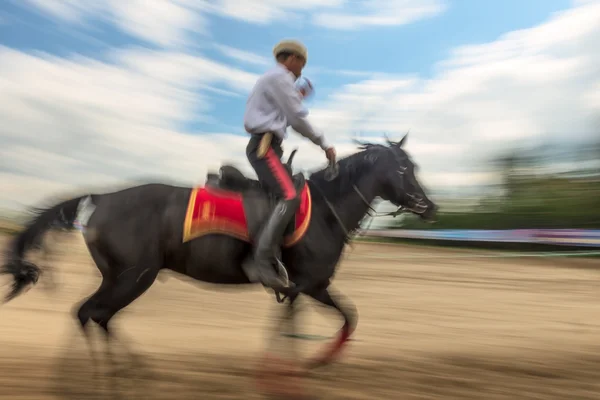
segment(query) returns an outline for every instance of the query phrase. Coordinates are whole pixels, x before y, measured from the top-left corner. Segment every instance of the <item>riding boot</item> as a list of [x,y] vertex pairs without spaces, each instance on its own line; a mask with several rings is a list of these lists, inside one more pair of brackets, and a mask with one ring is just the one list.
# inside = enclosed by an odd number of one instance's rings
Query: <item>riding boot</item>
[[273,210],[269,218],[263,227],[254,249],[253,260],[243,266],[251,281],[259,281],[265,286],[277,290],[288,287],[288,283],[279,276],[275,271],[273,262],[274,247],[280,244],[284,232],[286,227],[299,205],[298,199],[280,200]]

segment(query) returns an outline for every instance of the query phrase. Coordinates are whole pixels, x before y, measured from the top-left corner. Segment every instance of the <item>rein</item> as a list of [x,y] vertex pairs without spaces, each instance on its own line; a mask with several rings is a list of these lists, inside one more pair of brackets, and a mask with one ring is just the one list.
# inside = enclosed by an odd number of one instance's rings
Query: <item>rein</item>
[[[402,205],[398,206],[395,211],[383,213],[378,213],[371,205],[355,184],[353,184],[353,189],[359,196],[362,201],[368,208],[367,214],[371,219],[367,227],[364,231],[368,230],[374,217],[392,216],[394,218],[403,213],[410,213],[421,214],[425,212],[427,208],[423,203],[422,199],[409,193],[405,193],[415,202],[415,207],[407,207]],[[364,218],[359,222],[358,227],[350,230],[344,224],[332,203],[327,198],[321,189],[316,184],[315,186],[325,201],[326,204],[336,219],[344,234],[344,242],[349,243],[352,248],[353,246],[350,242],[355,235],[353,234],[359,230],[360,224]],[[324,173],[324,177],[326,181],[331,181],[337,177],[339,172],[339,168],[336,161],[331,161],[328,165]],[[402,188],[404,190],[405,182],[405,178],[404,173],[407,167],[402,167],[396,172],[401,176]],[[395,158],[399,161],[403,161],[397,154],[393,153]]]
[[[359,222],[359,227],[348,230],[333,205],[327,198],[318,185],[313,186],[318,190],[325,201],[326,204],[336,219],[344,234],[344,242],[349,244],[353,248],[351,241],[353,238],[361,235],[353,233],[359,230],[360,224]],[[360,191],[357,186],[353,184],[353,188],[363,202],[369,209],[367,214],[371,219],[367,227],[364,231],[368,230],[372,222],[373,218],[377,217],[390,216],[395,217],[403,213],[408,212],[408,209],[402,206],[398,207],[398,209],[392,212],[379,213],[373,208]]]
[[351,234],[350,233],[341,219],[341,218],[337,212],[336,212],[335,208],[327,198],[323,192],[318,186],[319,185],[314,185],[314,186],[319,192],[325,201],[326,204],[336,219],[338,223],[342,229],[344,234],[344,242],[348,243],[350,239]]
[[[347,229],[332,203],[328,200],[326,196],[316,183],[314,186],[319,192],[325,201],[326,204],[336,219],[344,234],[344,242],[349,244],[353,249],[353,245],[351,242],[352,238],[359,235],[354,235],[355,232],[359,230],[360,222],[359,223],[359,227],[352,229]],[[367,213],[371,219],[366,230],[370,227],[373,218],[380,216],[392,216],[394,218],[404,212],[405,208],[401,206],[395,211],[384,213],[379,213],[373,208],[355,184],[353,184],[353,188],[363,202],[369,209]],[[331,178],[327,180],[334,179]]]

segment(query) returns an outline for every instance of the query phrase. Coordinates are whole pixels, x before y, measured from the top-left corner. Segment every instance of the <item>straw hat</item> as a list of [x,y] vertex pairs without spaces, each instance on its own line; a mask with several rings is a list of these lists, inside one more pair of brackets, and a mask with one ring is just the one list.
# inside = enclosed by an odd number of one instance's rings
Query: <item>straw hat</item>
[[307,50],[305,46],[300,42],[296,40],[291,40],[287,39],[281,41],[274,46],[273,50],[273,54],[276,58],[279,53],[286,51],[293,52],[302,56],[307,61]]

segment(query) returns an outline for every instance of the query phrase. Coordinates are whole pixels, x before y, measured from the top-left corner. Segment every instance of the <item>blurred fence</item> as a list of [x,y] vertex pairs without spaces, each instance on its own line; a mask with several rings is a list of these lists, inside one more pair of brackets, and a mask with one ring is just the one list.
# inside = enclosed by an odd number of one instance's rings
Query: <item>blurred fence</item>
[[600,247],[600,230],[572,229],[528,229],[506,230],[463,230],[443,229],[437,230],[433,229],[429,230],[401,229],[372,229],[363,232],[364,236],[372,237],[417,239],[444,240],[470,242],[515,243],[544,244],[553,245],[575,246],[588,247]]

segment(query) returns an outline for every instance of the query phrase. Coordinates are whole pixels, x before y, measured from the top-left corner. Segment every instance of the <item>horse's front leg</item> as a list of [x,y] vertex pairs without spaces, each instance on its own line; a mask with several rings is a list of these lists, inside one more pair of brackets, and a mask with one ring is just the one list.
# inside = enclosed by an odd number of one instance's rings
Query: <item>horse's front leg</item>
[[306,293],[308,295],[319,302],[338,311],[344,319],[344,324],[337,338],[321,356],[308,362],[308,370],[329,364],[337,357],[350,339],[350,337],[356,328],[358,320],[358,315],[356,307],[346,298],[341,293],[337,293],[335,300],[330,293],[331,290],[327,284]]

